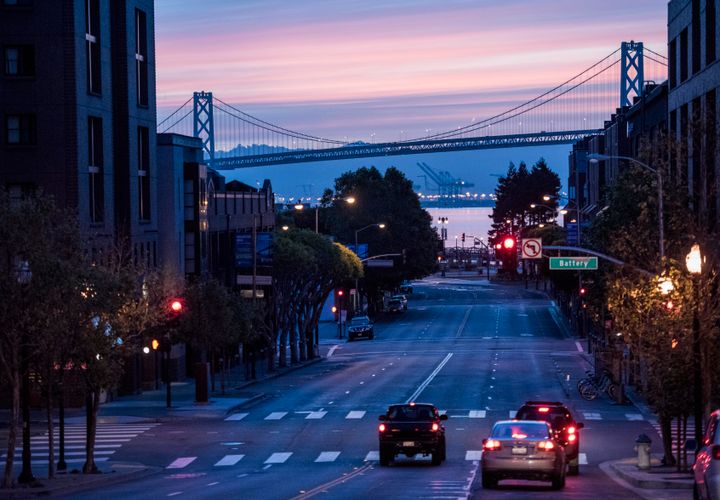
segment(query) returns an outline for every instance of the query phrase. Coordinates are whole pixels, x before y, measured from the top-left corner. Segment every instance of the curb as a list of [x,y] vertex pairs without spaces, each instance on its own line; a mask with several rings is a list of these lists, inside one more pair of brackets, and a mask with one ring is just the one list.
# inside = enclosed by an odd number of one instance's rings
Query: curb
[[[628,462],[621,460],[617,461],[606,462],[615,474],[619,475],[626,482],[636,487],[644,489],[663,489],[680,490],[693,489],[693,482],[691,477],[685,478],[666,478],[658,479],[639,477],[623,469],[622,465]],[[638,474],[648,475],[652,473],[644,472]]]
[[[23,487],[10,489],[4,489],[0,490],[0,495],[3,498],[11,498],[16,499],[43,496],[66,495],[100,487],[109,486],[139,479],[146,476],[159,472],[161,468],[146,466],[142,464],[137,464],[137,470],[121,474],[117,474],[115,470],[94,475],[90,474],[77,474],[78,481],[70,484],[60,485],[54,488],[50,487],[27,488]],[[121,463],[118,463],[113,466],[119,468],[128,466]]]

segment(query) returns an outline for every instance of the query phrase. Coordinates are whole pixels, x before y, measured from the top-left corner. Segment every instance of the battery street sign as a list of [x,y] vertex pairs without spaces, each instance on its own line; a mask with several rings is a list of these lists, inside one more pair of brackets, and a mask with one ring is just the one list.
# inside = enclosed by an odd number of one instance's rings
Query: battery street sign
[[394,263],[392,259],[373,259],[365,262],[366,267],[373,267],[388,268],[393,267]]
[[551,270],[598,270],[598,257],[550,257],[549,268]]

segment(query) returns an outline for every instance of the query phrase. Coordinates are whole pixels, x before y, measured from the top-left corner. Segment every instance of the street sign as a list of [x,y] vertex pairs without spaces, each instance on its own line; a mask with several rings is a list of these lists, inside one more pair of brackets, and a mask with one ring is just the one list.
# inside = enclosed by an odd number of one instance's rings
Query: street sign
[[521,251],[522,255],[521,258],[526,259],[538,259],[542,258],[542,238],[527,238],[522,240],[521,241]]
[[551,270],[598,270],[598,257],[550,257],[549,268]]
[[394,263],[392,259],[372,259],[365,262],[366,267],[373,267],[388,268],[393,267]]

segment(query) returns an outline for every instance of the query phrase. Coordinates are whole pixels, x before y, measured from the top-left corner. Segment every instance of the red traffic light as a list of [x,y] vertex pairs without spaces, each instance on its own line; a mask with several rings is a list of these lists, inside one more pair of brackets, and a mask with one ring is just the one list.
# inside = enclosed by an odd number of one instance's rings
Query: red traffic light
[[515,239],[512,237],[507,237],[503,240],[502,244],[504,248],[509,250],[510,249],[514,248],[515,244]]
[[501,243],[497,243],[495,246],[496,249],[499,250],[502,248],[502,244]]
[[344,295],[344,291],[342,290],[338,290],[338,296],[342,296]]
[[580,295],[584,295],[586,294],[586,290],[583,286],[582,288],[580,288],[579,293]]
[[175,313],[179,313],[183,310],[183,305],[181,301],[176,299],[170,303],[170,310]]

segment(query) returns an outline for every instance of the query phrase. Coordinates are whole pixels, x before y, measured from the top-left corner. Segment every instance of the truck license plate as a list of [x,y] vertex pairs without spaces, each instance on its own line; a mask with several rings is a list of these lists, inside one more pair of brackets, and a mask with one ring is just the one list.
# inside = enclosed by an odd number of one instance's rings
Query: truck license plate
[[527,454],[527,447],[523,446],[514,446],[512,449],[512,454],[517,455],[523,455]]
[[415,442],[411,441],[404,441],[403,444],[404,447],[413,447],[415,446]]

